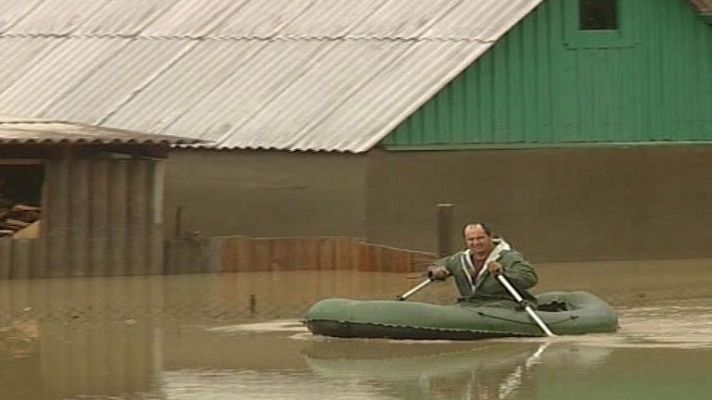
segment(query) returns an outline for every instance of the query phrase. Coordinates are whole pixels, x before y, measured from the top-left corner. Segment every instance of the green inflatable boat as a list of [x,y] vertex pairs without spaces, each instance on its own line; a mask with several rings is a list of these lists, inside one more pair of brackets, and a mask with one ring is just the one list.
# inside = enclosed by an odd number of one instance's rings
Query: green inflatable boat
[[[451,305],[441,305],[404,301],[373,300],[363,301],[343,299],[326,299],[315,304],[307,311],[304,321],[308,329],[314,334],[342,338],[375,338],[441,340],[470,340],[506,337],[526,337],[545,336],[541,329],[524,310],[497,307],[479,306],[464,302]],[[618,320],[616,312],[600,298],[587,292],[550,292],[536,296],[539,306],[536,313],[555,335],[571,335],[615,332],[618,328]]]

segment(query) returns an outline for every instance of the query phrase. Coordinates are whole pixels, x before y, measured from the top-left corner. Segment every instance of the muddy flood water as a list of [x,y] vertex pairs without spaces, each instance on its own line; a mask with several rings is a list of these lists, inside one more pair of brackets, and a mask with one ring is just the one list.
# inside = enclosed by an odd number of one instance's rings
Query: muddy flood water
[[[712,260],[666,261],[614,262],[537,265],[541,281],[535,292],[555,290],[589,290],[609,302],[619,314],[621,328],[617,333],[562,337],[549,340],[543,338],[470,341],[406,341],[333,339],[311,335],[299,321],[310,304],[327,297],[392,299],[419,283],[423,277],[413,274],[336,271],[257,272],[216,275],[61,279],[0,282],[0,400],[78,399],[530,399],[712,399]],[[452,282],[433,284],[408,300],[447,303],[455,298]]]

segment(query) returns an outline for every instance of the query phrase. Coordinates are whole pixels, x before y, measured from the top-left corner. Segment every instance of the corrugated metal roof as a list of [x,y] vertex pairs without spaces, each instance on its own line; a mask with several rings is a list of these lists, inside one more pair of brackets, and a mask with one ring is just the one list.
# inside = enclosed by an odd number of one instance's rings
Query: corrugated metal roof
[[400,0],[129,0],[120,2],[109,0],[5,0],[0,30],[0,52],[13,56],[0,58],[0,113],[66,120],[145,132],[205,138],[220,148],[250,148],[366,152],[485,51],[543,0],[432,0],[425,2]]
[[149,134],[119,129],[100,127],[79,123],[34,119],[28,119],[0,116],[0,143],[5,144],[77,143],[108,144],[169,144],[173,145],[202,143],[202,140],[173,136]]

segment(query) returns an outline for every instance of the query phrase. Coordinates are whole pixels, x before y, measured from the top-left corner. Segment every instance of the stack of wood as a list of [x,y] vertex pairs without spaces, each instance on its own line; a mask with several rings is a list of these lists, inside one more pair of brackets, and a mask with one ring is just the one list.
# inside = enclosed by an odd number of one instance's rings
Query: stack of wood
[[[16,236],[21,234],[26,237],[28,232],[35,231],[39,225],[40,213],[40,208],[22,204],[16,204],[11,206],[5,206],[0,208],[0,237]],[[28,237],[33,237],[33,234]]]

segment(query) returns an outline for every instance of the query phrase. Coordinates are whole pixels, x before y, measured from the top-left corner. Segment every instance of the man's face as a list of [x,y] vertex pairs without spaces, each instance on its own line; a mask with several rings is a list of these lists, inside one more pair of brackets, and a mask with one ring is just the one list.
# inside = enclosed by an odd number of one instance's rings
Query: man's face
[[464,231],[464,235],[467,248],[476,254],[487,254],[495,247],[491,236],[488,235],[480,225],[468,225]]

